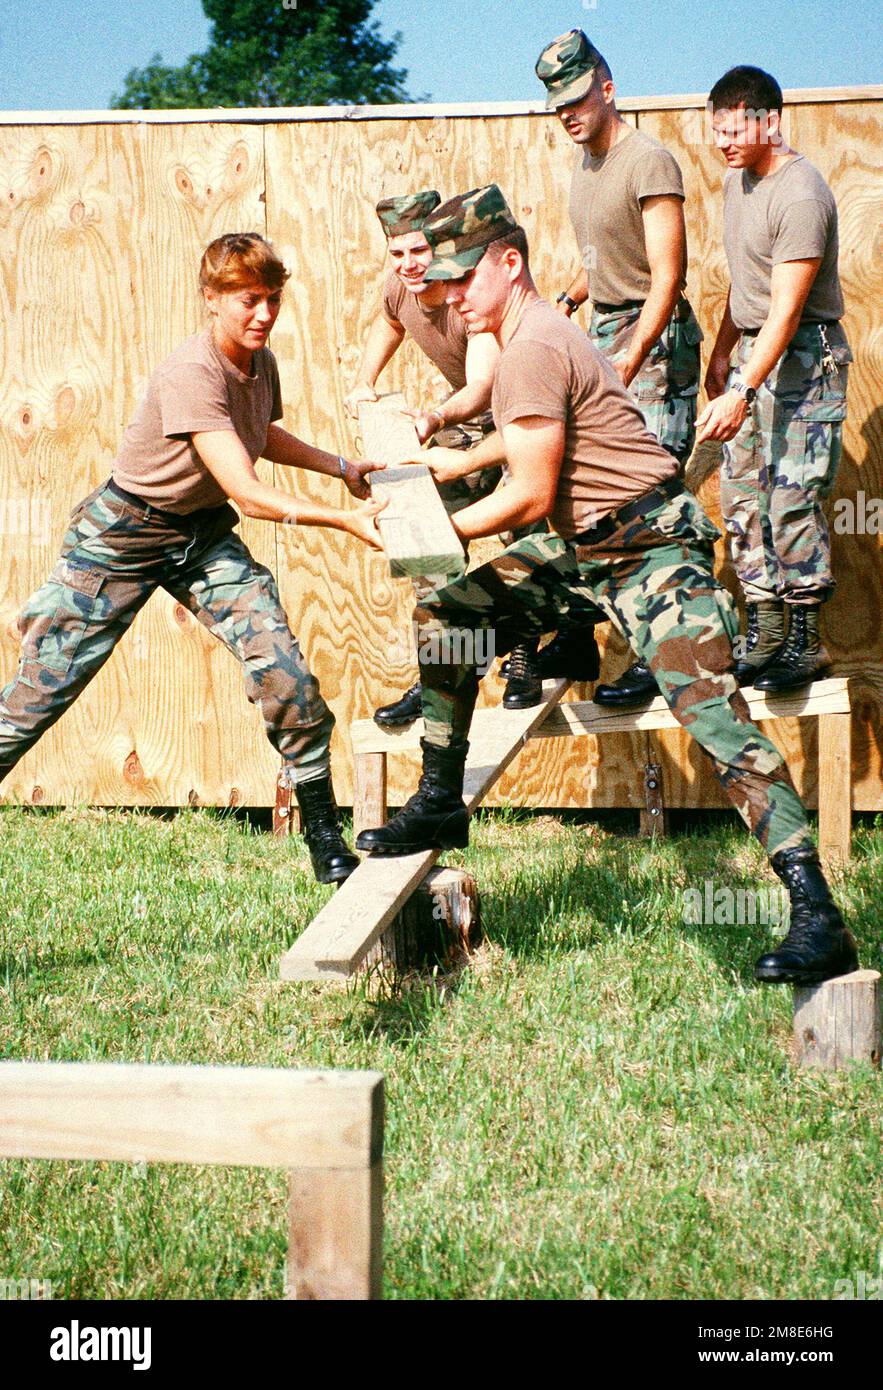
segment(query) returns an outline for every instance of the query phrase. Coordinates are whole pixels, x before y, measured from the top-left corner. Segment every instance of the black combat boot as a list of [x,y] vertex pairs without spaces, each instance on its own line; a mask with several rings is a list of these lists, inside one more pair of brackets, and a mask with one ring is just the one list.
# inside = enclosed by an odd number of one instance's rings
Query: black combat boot
[[655,677],[649,667],[640,660],[631,665],[615,683],[598,685],[593,694],[593,702],[607,707],[628,709],[648,703],[660,693]]
[[735,662],[734,672],[740,686],[748,686],[754,684],[757,678],[770,667],[779,653],[785,638],[785,623],[784,604],[781,599],[747,604],[747,623],[744,652]]
[[779,693],[807,685],[827,670],[830,664],[830,656],[821,642],[819,631],[820,605],[789,605],[790,621],[788,636],[775,659],[755,682],[755,688],[773,693]]
[[540,704],[542,700],[542,683],[537,662],[538,639],[532,639],[513,648],[509,655],[507,671],[507,681],[502,702],[504,709],[525,709]]
[[465,848],[468,843],[468,814],[462,800],[464,768],[468,744],[464,743],[448,748],[434,746],[424,739],[420,741],[423,754],[423,769],[417,791],[390,822],[383,826],[361,832],[356,840],[357,848],[372,855],[400,856],[431,849]]
[[582,628],[570,629],[558,633],[537,655],[540,679],[559,678],[563,677],[578,682],[595,682],[600,672],[600,657],[592,624]]
[[318,882],[325,884],[344,881],[359,864],[358,857],[351,852],[342,837],[339,814],[329,776],[294,785],[294,789],[302,820],[302,833],[310,853],[313,870]]
[[421,717],[422,712],[421,703],[421,685],[418,681],[396,701],[377,709],[373,717],[375,722],[381,727],[388,728],[410,723]]
[[788,889],[791,902],[791,917],[788,935],[777,949],[761,957],[755,964],[755,978],[763,982],[813,985],[829,978],[853,972],[858,965],[855,941],[844,924],[821,868],[817,852],[812,845],[778,852],[771,860],[773,869]]

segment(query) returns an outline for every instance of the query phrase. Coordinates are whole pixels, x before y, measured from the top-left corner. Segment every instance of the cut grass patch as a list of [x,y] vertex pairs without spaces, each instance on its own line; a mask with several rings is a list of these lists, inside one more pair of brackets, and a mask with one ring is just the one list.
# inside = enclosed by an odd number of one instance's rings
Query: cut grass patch
[[[373,978],[356,980],[343,991],[278,981],[278,959],[331,894],[314,883],[301,839],[274,840],[239,819],[193,810],[166,819],[119,811],[36,813],[12,807],[0,811],[3,918],[0,928],[0,1054],[4,1057],[380,1069],[388,1079],[385,1292],[405,1298],[831,1298],[836,1280],[877,1271],[883,1222],[880,1143],[883,1083],[870,1067],[834,1074],[798,1071],[789,1060],[791,991],[754,986],[751,965],[775,934],[765,925],[685,924],[682,893],[709,880],[734,889],[776,885],[760,849],[735,826],[650,843],[571,817],[481,814],[468,851],[446,857],[476,874],[486,939],[467,970],[455,977],[413,976],[393,988]],[[283,1293],[286,1232],[284,1174],[234,1169],[7,1160],[3,1166],[0,1275],[52,1280],[57,1296],[91,1298],[279,1298]],[[867,965],[880,966],[883,834],[877,827],[857,831],[855,861],[836,885]]]

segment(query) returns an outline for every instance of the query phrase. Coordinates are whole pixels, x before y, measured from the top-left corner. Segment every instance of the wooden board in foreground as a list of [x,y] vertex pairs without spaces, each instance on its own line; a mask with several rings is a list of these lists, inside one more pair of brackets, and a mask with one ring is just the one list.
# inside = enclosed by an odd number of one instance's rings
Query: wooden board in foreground
[[[350,977],[402,906],[442,853],[434,850],[401,857],[366,857],[283,957],[280,968],[281,978],[291,980],[315,980]],[[493,724],[483,721],[476,732],[477,718],[473,726],[464,782],[464,803],[472,812],[522,748],[534,729],[560,700],[571,682],[563,679],[544,683],[544,702],[530,709],[517,711],[495,710]]]
[[126,1064],[41,1063],[12,1061],[0,1063],[0,1156],[199,1163],[343,1170],[368,1169],[382,1158],[383,1080],[381,1073],[301,1071],[260,1068]]
[[413,421],[403,411],[404,400],[399,392],[359,406],[359,417],[364,457],[387,465],[386,469],[369,477],[373,497],[388,502],[378,521],[381,536],[393,576],[440,580],[463,572],[465,565],[463,548],[452,526],[428,467],[422,464],[397,465],[420,454],[421,448]]

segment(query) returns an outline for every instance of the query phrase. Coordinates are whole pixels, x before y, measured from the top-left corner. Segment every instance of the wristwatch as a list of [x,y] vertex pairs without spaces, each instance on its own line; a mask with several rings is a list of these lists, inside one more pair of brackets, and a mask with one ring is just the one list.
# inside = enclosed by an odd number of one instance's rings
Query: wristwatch
[[752,404],[756,397],[756,389],[748,385],[738,373],[734,374],[730,384],[730,389],[735,391],[743,397],[747,405]]
[[580,306],[567,292],[563,292],[556,298],[556,303],[560,303],[564,302],[572,312],[576,312]]

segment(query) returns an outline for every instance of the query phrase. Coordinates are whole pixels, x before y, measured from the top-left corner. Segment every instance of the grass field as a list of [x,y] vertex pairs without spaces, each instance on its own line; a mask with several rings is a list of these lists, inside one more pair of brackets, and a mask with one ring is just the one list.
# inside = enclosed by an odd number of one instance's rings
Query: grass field
[[[385,1294],[392,1298],[833,1298],[836,1281],[883,1273],[883,1079],[868,1066],[837,1074],[799,1072],[789,1060],[791,991],[753,985],[751,963],[775,935],[769,926],[684,922],[685,889],[775,887],[762,853],[739,827],[702,828],[656,844],[628,837],[620,821],[500,813],[477,820],[470,851],[445,858],[469,867],[480,883],[485,942],[460,976],[361,981],[344,990],[278,982],[278,958],[330,894],[312,881],[301,840],[275,841],[242,819],[193,810],[167,818],[113,811],[34,812],[8,807],[0,811],[0,1056],[27,1058],[377,1068],[387,1075]],[[284,1175],[251,1170],[15,1161],[0,1164],[0,1279],[49,1279],[58,1298],[281,1298],[286,1238]],[[883,943],[883,829],[858,829],[853,864],[836,886],[867,965],[880,966]]]

